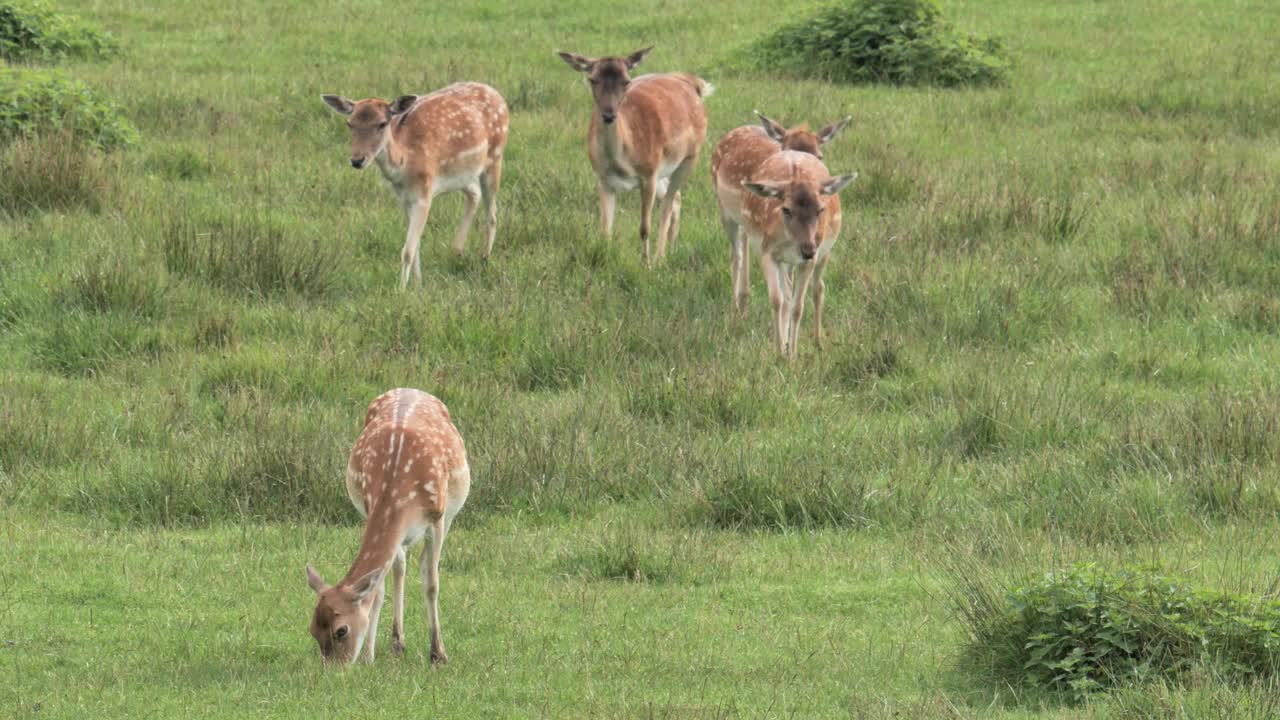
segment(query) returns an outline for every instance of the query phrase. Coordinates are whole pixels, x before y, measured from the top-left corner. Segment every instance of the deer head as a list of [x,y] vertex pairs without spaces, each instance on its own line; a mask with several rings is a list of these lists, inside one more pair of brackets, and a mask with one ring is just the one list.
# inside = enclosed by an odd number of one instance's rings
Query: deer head
[[574,53],[558,52],[559,56],[573,69],[586,73],[601,120],[606,124],[611,124],[616,120],[620,104],[631,81],[630,73],[654,47],[643,49],[624,57],[608,57],[593,59]]
[[347,117],[347,124],[351,131],[352,152],[350,161],[353,168],[362,169],[368,165],[370,161],[384,150],[391,137],[392,122],[409,110],[418,99],[416,95],[403,95],[391,103],[375,98],[352,102],[344,97],[333,95],[323,95],[322,99],[330,108],[339,114]]

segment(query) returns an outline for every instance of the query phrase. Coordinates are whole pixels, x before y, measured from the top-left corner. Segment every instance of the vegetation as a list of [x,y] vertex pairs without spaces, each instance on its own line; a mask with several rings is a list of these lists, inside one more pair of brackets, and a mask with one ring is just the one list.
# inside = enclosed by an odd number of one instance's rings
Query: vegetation
[[68,134],[78,141],[107,150],[136,143],[139,135],[133,125],[123,116],[115,103],[83,83],[56,72],[6,66],[0,68],[0,141],[21,137],[30,138],[40,134]]
[[118,44],[112,36],[99,30],[79,17],[58,12],[45,0],[0,0],[0,60],[15,62],[55,61],[64,58],[101,58],[110,56],[118,50]]
[[[962,93],[882,84],[840,85],[761,73],[727,75],[714,65],[720,52],[786,24],[779,5],[757,0],[642,4],[406,3],[361,15],[374,37],[335,33],[353,22],[349,3],[284,1],[212,4],[73,0],[67,8],[120,33],[129,55],[74,66],[77,82],[102,90],[139,134],[131,152],[81,151],[46,124],[0,148],[0,609],[0,717],[230,716],[249,706],[267,716],[403,714],[406,706],[442,716],[1006,718],[1267,717],[1277,709],[1275,676],[1232,673],[1197,655],[1181,670],[1087,694],[999,682],[965,655],[970,633],[946,608],[955,593],[1006,608],[1006,591],[1048,571],[1090,561],[1102,576],[1156,563],[1191,586],[1269,602],[1280,561],[1280,244],[1277,52],[1267,8],[1260,4],[949,2],[953,22],[1008,39],[1010,82]],[[824,153],[833,172],[860,172],[842,197],[845,227],[827,273],[824,347],[812,342],[812,309],[795,362],[776,360],[760,273],[745,317],[730,311],[727,247],[703,164],[687,185],[679,244],[654,271],[640,263],[635,194],[622,199],[614,240],[600,238],[593,178],[583,145],[590,105],[587,88],[551,51],[625,52],[654,43],[645,70],[695,70],[720,88],[708,101],[711,142],[761,111],[786,123],[856,120]],[[301,568],[341,574],[357,547],[359,521],[342,488],[343,467],[370,398],[394,386],[418,386],[443,398],[467,442],[475,483],[444,550],[440,603],[452,663],[427,670],[423,605],[415,586],[408,592],[408,657],[342,673],[323,673],[304,625],[313,601]],[[423,289],[397,291],[405,217],[375,171],[350,169],[347,128],[317,98],[418,93],[465,78],[499,87],[513,107],[494,256],[454,258],[448,246],[462,206],[457,195],[438,198],[423,241]],[[954,563],[987,589],[971,589],[945,570]]]
[[944,22],[936,0],[839,0],[798,21],[786,24],[740,51],[756,71],[782,72],[846,83],[887,83],[899,85],[931,85],[944,87],[989,85],[1007,82],[1010,63],[999,38],[962,35]]

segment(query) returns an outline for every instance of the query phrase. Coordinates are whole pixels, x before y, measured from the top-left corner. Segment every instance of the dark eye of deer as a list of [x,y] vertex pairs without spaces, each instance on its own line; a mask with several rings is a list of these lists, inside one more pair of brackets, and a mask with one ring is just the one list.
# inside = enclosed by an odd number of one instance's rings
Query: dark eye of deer
[[345,638],[349,632],[349,626],[341,626],[335,630],[334,635],[335,638],[340,640]]
[[784,207],[782,210],[783,215],[788,218],[792,216],[792,212],[791,209]]

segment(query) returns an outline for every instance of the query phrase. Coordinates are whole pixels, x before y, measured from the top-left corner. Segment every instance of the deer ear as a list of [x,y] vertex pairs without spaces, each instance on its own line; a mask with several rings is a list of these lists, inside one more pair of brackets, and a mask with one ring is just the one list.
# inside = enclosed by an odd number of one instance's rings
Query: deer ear
[[634,69],[654,48],[654,46],[650,46],[650,47],[634,52],[626,57],[625,62],[628,70]]
[[343,97],[335,95],[322,95],[322,100],[335,112],[345,116],[349,116],[353,112],[354,104],[349,100]]
[[857,177],[857,172],[833,178],[822,184],[820,188],[820,193],[824,195],[833,195],[837,193]]
[[825,127],[817,133],[820,144],[825,144],[829,142],[840,132],[851,123],[852,117],[848,116],[838,122]]
[[395,100],[390,106],[389,110],[392,116],[400,115],[408,111],[418,99],[418,95],[402,95]]
[[782,196],[784,192],[784,187],[771,183],[762,183],[745,180],[741,184],[749,191],[758,196],[768,198],[777,198]]
[[757,110],[756,113],[760,119],[764,130],[769,136],[780,143],[784,140],[786,133],[786,129]]
[[306,572],[308,584],[313,591],[317,593],[321,593],[329,587],[323,580],[312,566],[308,564],[306,567]]
[[579,54],[561,51],[557,51],[557,53],[565,63],[575,70],[582,72],[590,72],[592,66],[595,62],[595,60]]
[[386,568],[380,568],[369,572],[352,584],[352,601],[356,603],[361,603],[378,587]]

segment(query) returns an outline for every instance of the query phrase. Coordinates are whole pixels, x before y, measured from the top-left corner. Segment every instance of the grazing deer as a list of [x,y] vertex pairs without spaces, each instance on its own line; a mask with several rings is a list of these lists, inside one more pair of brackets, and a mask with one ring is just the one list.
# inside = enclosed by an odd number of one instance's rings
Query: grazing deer
[[366,520],[359,553],[343,580],[330,587],[309,564],[306,568],[308,584],[319,596],[310,627],[325,662],[343,665],[363,654],[364,661],[373,662],[377,628],[385,594],[385,573],[390,566],[394,580],[394,615],[392,629],[392,654],[398,656],[404,651],[403,608],[406,549],[426,535],[427,541],[419,563],[430,626],[430,658],[433,665],[447,662],[438,615],[439,557],[451,523],[468,498],[470,475],[464,444],[442,402],[433,396],[414,389],[396,389],[379,396],[368,406],[364,428],[350,453],[345,482],[350,500]]
[[711,157],[710,167],[713,184],[718,194],[721,186],[731,189],[727,196],[721,195],[721,218],[731,245],[731,275],[734,303],[739,311],[745,311],[749,292],[749,265],[744,246],[738,242],[739,224],[734,218],[741,215],[740,209],[732,214],[726,212],[726,201],[742,200],[742,182],[751,178],[752,174],[767,158],[784,150],[804,152],[823,160],[821,147],[829,142],[852,121],[849,116],[814,133],[804,124],[788,129],[757,111],[762,124],[739,127],[726,134],[717,144]]
[[697,159],[706,132],[707,120],[702,100],[713,92],[714,87],[700,78],[686,73],[651,74],[631,78],[630,73],[653,48],[649,47],[625,57],[589,58],[575,53],[559,52],[559,56],[573,69],[587,74],[597,110],[592,115],[588,138],[588,154],[597,175],[601,221],[606,237],[612,234],[617,193],[639,187],[641,192],[641,216],[640,233],[645,263],[650,261],[650,223],[655,198],[662,199],[656,257],[663,258],[669,241],[673,248],[679,228],[680,192]]
[[794,357],[806,289],[812,281],[815,310],[815,339],[820,348],[822,311],[825,289],[822,274],[841,227],[841,211],[837,193],[855,178],[856,173],[832,178],[822,161],[810,154],[791,150],[784,150],[770,155],[736,185],[726,181],[738,163],[730,153],[722,157],[715,183],[722,219],[734,242],[732,270],[735,274],[735,297],[745,306],[747,243],[759,253],[772,305],[774,338],[777,351],[785,357]]
[[322,95],[324,102],[337,113],[348,117],[352,143],[351,167],[362,170],[373,159],[403,204],[409,226],[402,254],[401,289],[407,286],[411,268],[416,284],[421,287],[421,266],[418,249],[434,196],[459,190],[465,197],[464,213],[453,242],[454,253],[462,254],[479,201],[483,201],[486,215],[486,239],[482,259],[490,257],[497,229],[497,199],[510,112],[498,91],[484,84],[467,82],[450,85],[426,96],[403,95],[390,104],[376,97],[355,102],[336,95]]

